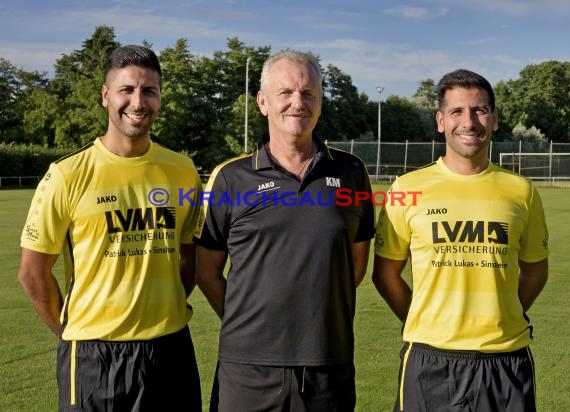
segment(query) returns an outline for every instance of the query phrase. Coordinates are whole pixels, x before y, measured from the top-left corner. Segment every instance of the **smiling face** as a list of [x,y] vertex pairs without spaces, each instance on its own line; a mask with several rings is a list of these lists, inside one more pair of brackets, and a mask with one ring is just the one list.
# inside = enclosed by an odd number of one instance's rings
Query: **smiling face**
[[149,138],[149,131],[159,113],[161,100],[160,93],[160,75],[151,69],[130,65],[123,68],[112,69],[107,75],[105,83],[102,88],[102,104],[107,109],[109,117],[108,135],[120,138],[136,139],[141,138]]
[[310,138],[320,115],[322,102],[317,75],[309,64],[293,61],[286,59],[281,59],[271,65],[266,84],[258,94],[257,100],[261,113],[268,118],[269,131],[271,138],[289,137],[300,138]]
[[488,153],[491,136],[498,126],[498,116],[497,111],[491,108],[488,94],[484,89],[455,87],[446,91],[442,108],[435,114],[439,133],[444,133],[446,141],[446,148],[445,163],[453,169],[453,165],[467,162],[478,167],[486,167],[488,160]]

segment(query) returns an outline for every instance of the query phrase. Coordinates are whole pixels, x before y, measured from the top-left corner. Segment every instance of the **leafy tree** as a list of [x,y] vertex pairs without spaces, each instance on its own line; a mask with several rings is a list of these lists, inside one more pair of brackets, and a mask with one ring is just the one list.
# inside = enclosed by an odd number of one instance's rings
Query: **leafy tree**
[[523,140],[528,141],[545,142],[546,140],[543,133],[538,129],[534,126],[528,129],[519,122],[512,130],[512,140],[517,141]]
[[0,141],[34,143],[41,142],[41,137],[39,138],[33,133],[29,133],[25,127],[26,117],[31,108],[30,101],[31,96],[38,90],[45,90],[48,81],[45,75],[36,71],[32,72],[28,72],[17,68],[6,59],[0,58]]
[[[235,102],[232,108],[232,114],[229,125],[229,130],[234,131],[238,135],[225,135],[225,142],[233,154],[241,154],[244,150],[245,128],[245,94],[241,94]],[[248,94],[248,129],[247,138],[248,152],[251,152],[256,145],[260,135],[266,132],[267,124],[265,118],[258,109],[257,103],[255,98]],[[241,133],[241,139],[238,138],[240,131]]]
[[321,117],[315,129],[316,133],[324,139],[331,140],[346,140],[357,139],[361,136],[371,131],[366,103],[367,99],[366,95],[359,95],[357,89],[352,83],[352,78],[330,63],[323,71],[323,104]]
[[419,86],[412,98],[412,102],[416,107],[431,111],[432,111],[434,114],[438,107],[437,95],[436,86],[434,80],[429,78],[421,81]]
[[570,62],[547,61],[540,64],[532,64],[525,67],[520,73],[520,78],[503,83],[499,83],[495,88],[495,92],[497,100],[497,105],[502,113],[503,122],[512,130],[519,122],[528,128],[534,126],[542,131],[547,139],[562,141],[570,141]]
[[24,114],[24,131],[27,136],[31,136],[29,140],[34,143],[51,147],[53,147],[55,142],[55,127],[56,119],[61,115],[60,102],[56,94],[50,93],[47,89],[41,88],[34,88],[30,93],[27,99],[27,109]]
[[[257,48],[247,47],[236,38],[229,38],[227,44],[228,50],[214,52],[213,57],[204,57],[196,62],[195,81],[197,93],[201,100],[202,104],[209,106],[214,112],[214,117],[210,123],[210,133],[206,141],[206,146],[198,154],[198,163],[207,171],[212,170],[215,165],[235,154],[227,144],[228,136],[238,142],[243,140],[243,127],[236,129],[236,122],[232,120],[236,118],[234,105],[236,101],[245,92],[245,73],[247,58],[250,57],[248,93],[252,96],[256,96],[259,89],[259,80],[263,63],[269,57],[270,47],[268,46]],[[255,123],[251,127],[251,134],[256,140],[266,127],[257,130]],[[256,105],[250,105],[248,100],[248,110],[257,110]]]
[[54,119],[55,137],[55,144],[62,147],[73,147],[83,145],[91,141],[96,137],[105,133],[107,125],[107,115],[101,106],[101,85],[104,80],[105,66],[108,54],[121,44],[116,42],[113,28],[99,25],[91,37],[83,42],[82,48],[60,58],[55,64],[55,76],[52,88],[62,102],[61,108],[62,114]]
[[19,72],[17,68],[4,58],[0,58],[0,142],[6,142],[15,141],[22,136],[22,114],[18,109],[18,99],[21,92],[19,78]]
[[270,46],[266,46],[258,48],[250,47],[246,47],[244,43],[235,38],[230,38],[227,42],[227,51],[215,51],[212,58],[209,63],[213,64],[213,71],[214,77],[207,79],[214,84],[216,94],[212,96],[217,99],[217,107],[220,113],[225,114],[230,111],[233,104],[237,97],[244,93],[245,87],[245,73],[247,58],[250,57],[249,72],[249,93],[255,97],[259,89],[259,80],[263,63],[269,56],[270,50]]
[[190,53],[187,40],[179,38],[173,48],[166,48],[160,54],[161,67],[163,76],[161,113],[155,125],[153,132],[157,141],[174,150],[190,152],[193,157],[207,146],[207,139],[211,131],[211,125],[215,118],[215,114],[210,106],[204,103],[205,99],[199,93],[200,88],[196,81],[196,58]]
[[555,61],[551,61],[536,65],[528,65],[521,71],[520,90],[527,90],[522,99],[522,107],[527,116],[524,123],[526,127],[535,126],[544,132],[546,136],[553,140],[570,140],[570,62],[563,63]]
[[[366,119],[365,122],[367,126],[368,130],[360,135],[360,140],[368,141],[372,140],[376,140],[378,137],[378,101],[370,101],[366,93],[362,93],[360,96],[363,105],[362,109]],[[382,108],[384,105],[382,103]]]
[[423,140],[432,140],[436,138],[437,134],[437,130],[435,118],[435,114],[438,109],[436,86],[433,79],[427,79],[421,81],[419,86],[412,98],[412,103],[418,112],[421,124]]
[[493,133],[493,140],[500,141],[510,140],[512,137],[512,129],[520,122],[515,121],[515,114],[516,108],[513,95],[512,82],[499,81],[493,88],[495,96],[496,106],[499,115],[498,130]]
[[391,95],[382,106],[382,141],[401,141],[405,140],[416,141],[424,141],[422,124],[420,114],[409,100],[403,97]]

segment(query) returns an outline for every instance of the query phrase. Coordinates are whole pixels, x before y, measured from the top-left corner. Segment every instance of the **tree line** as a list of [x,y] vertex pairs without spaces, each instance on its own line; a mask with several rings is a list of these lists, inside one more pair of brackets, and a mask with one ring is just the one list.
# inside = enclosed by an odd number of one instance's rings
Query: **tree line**
[[[163,73],[162,111],[151,133],[154,140],[174,150],[188,153],[205,173],[218,163],[244,150],[246,97],[248,112],[248,148],[253,147],[260,135],[266,132],[266,122],[257,108],[255,97],[259,89],[259,79],[263,63],[271,54],[271,46],[251,47],[235,38],[227,39],[227,49],[215,51],[212,56],[199,56],[192,53],[188,41],[182,38],[172,46],[158,52]],[[99,101],[107,54],[119,45],[112,27],[99,26],[77,51],[63,55],[55,62],[53,79],[38,71],[28,72],[16,67],[6,59],[0,57],[0,143],[31,144],[71,150],[82,146],[106,132],[107,116]],[[524,67],[518,79],[498,82],[494,87],[500,116],[500,127],[494,138],[498,140],[518,140],[570,142],[570,62],[549,61]],[[322,112],[316,131],[322,138],[333,141],[350,140],[370,141],[376,139],[378,123],[378,101],[370,100],[366,93],[359,93],[350,76],[331,63],[323,67],[323,86],[324,94]],[[437,105],[434,80],[426,79],[421,81],[412,99],[391,95],[382,104],[382,141],[429,141],[437,138],[434,116]],[[245,66],[249,57],[249,94],[245,97]],[[144,40],[144,45],[152,48],[152,44]]]

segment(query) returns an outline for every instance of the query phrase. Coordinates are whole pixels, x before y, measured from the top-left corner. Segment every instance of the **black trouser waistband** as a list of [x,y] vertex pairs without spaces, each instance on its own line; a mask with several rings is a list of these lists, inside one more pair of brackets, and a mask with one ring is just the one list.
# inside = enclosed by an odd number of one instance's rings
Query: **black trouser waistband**
[[[484,352],[469,350],[449,350],[437,348],[423,343],[412,343],[412,350],[426,354],[430,354],[448,357],[448,358],[465,359],[473,360],[482,359],[487,359],[507,357],[528,357],[528,347],[509,352]],[[411,345],[408,342],[406,346]]]

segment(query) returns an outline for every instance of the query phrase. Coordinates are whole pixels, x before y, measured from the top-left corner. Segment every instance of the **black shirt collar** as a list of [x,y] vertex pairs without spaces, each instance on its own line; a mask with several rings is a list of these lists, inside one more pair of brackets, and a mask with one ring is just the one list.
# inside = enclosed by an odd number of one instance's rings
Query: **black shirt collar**
[[[274,168],[274,163],[268,153],[265,145],[269,142],[269,135],[265,134],[259,141],[255,150],[252,154],[252,168],[255,170],[270,168]],[[319,137],[313,134],[312,138],[317,146],[317,153],[315,159],[317,161],[324,159],[335,160],[329,149]]]

